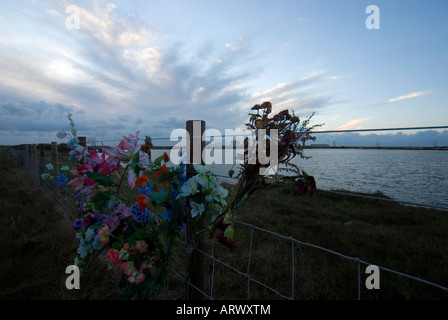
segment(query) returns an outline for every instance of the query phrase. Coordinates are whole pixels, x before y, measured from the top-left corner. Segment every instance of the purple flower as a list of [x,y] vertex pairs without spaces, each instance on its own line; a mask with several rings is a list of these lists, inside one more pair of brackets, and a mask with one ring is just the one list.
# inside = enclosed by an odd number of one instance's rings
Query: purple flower
[[80,229],[83,225],[83,220],[81,219],[76,219],[73,225],[73,230],[76,231]]
[[119,226],[120,222],[120,221],[119,217],[115,215],[115,216],[108,217],[106,221],[105,222],[108,227],[110,232],[112,232]]

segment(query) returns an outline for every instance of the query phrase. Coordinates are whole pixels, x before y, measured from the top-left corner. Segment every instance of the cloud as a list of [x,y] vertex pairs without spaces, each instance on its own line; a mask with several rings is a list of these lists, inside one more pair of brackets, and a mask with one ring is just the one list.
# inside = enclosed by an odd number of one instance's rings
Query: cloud
[[319,109],[326,107],[335,102],[333,94],[329,93],[315,93],[310,89],[311,85],[318,83],[322,81],[326,80],[326,72],[321,70],[317,70],[308,73],[297,80],[278,84],[261,92],[256,93],[251,96],[251,100],[257,103],[261,103],[265,101],[270,101],[273,105],[273,112],[278,112],[284,109],[293,109],[297,112],[304,113],[314,112]]
[[389,99],[387,102],[387,103],[391,103],[404,100],[420,97],[420,96],[428,94],[428,92],[418,91],[420,92],[415,92],[408,94],[404,95],[394,98]]
[[349,121],[346,123],[334,129],[335,130],[348,130],[361,129],[361,126],[358,126],[362,123],[371,119],[372,118],[359,118],[361,119],[356,119]]
[[[86,2],[86,6],[80,6],[80,29],[68,30],[65,26],[67,1],[49,1],[46,6],[40,4],[23,11],[17,21],[17,26],[11,34],[0,33],[0,69],[4,78],[9,80],[0,83],[0,127],[5,137],[0,144],[14,143],[13,138],[23,132],[23,138],[29,134],[42,139],[53,139],[56,132],[68,127],[65,117],[69,111],[83,135],[92,135],[104,140],[120,139],[124,135],[140,130],[145,134],[157,137],[169,137],[171,129],[184,128],[186,120],[207,120],[207,128],[234,128],[245,123],[252,105],[269,99],[277,109],[297,108],[301,111],[317,110],[332,102],[331,94],[314,94],[308,87],[323,80],[326,72],[319,70],[313,71],[295,80],[279,84],[253,94],[248,84],[251,80],[259,78],[263,70],[263,53],[251,51],[253,38],[239,35],[232,39],[206,39],[195,50],[187,40],[174,42],[171,38],[156,31],[163,29],[136,18],[132,15],[120,16],[121,12],[109,1]],[[35,25],[40,30],[34,31]]]

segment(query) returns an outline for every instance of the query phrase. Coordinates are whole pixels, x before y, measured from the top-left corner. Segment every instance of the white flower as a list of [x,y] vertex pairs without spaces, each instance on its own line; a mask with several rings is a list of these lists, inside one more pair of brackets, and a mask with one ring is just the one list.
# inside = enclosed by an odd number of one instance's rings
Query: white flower
[[42,179],[50,179],[51,177],[51,175],[47,173],[44,173],[41,175]]
[[200,174],[206,175],[210,175],[212,174],[212,170],[210,166],[205,165],[193,164],[195,171]]
[[53,167],[52,163],[48,163],[46,166],[47,169],[51,171],[52,170],[54,170],[54,165]]
[[190,201],[191,211],[191,217],[194,218],[198,215],[201,215],[203,213],[204,209],[204,205],[201,203],[197,203],[193,201]]
[[182,197],[188,196],[194,194],[198,192],[198,184],[195,178],[193,177],[183,184],[181,188],[181,192],[179,196],[184,196]]
[[207,188],[209,187],[209,182],[210,184],[209,177],[207,175],[201,174],[197,174],[199,175],[195,175],[194,177],[199,184],[204,187]]

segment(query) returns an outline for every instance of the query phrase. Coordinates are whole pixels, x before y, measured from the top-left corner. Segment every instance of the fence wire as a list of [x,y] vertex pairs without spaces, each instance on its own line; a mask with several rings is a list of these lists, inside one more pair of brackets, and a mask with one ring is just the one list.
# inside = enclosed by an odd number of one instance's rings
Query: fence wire
[[[246,268],[232,264],[219,258],[215,247],[215,240],[211,241],[209,252],[198,248],[187,248],[187,243],[183,241],[183,250],[195,250],[202,254],[210,263],[208,272],[209,276],[209,292],[190,283],[182,262],[177,265],[169,266],[168,269],[174,276],[173,280],[170,276],[165,294],[167,299],[185,299],[186,292],[179,294],[175,279],[176,279],[200,292],[206,299],[214,300],[220,294],[216,294],[216,281],[221,280],[217,276],[217,267],[221,266],[245,279],[247,288],[245,299],[253,299],[252,289],[253,283],[267,290],[279,299],[295,300],[297,296],[296,285],[298,280],[296,266],[298,259],[296,252],[299,248],[302,253],[302,247],[312,248],[320,252],[352,262],[356,268],[357,283],[356,298],[362,300],[362,294],[361,265],[369,266],[375,264],[358,258],[345,255],[341,253],[274,232],[242,221],[234,220],[235,225],[250,228],[250,237]],[[289,257],[290,263],[290,292],[282,292],[271,285],[253,275],[253,259],[252,254],[254,245],[258,244],[254,239],[254,231],[274,237],[291,246]],[[67,188],[58,184],[54,181],[47,181],[40,176],[44,172],[46,163],[52,160],[42,158],[33,153],[28,153],[22,150],[11,149],[12,154],[21,161],[37,185],[51,195],[60,206],[73,218],[76,211],[76,204],[75,195]],[[448,287],[404,273],[381,266],[376,265],[380,270],[439,289],[444,292],[448,292]],[[67,164],[63,162],[56,163],[59,168]],[[390,200],[381,198],[369,197],[379,200]],[[231,177],[216,175],[220,177],[229,179]],[[127,193],[129,201],[130,192],[128,187]]]

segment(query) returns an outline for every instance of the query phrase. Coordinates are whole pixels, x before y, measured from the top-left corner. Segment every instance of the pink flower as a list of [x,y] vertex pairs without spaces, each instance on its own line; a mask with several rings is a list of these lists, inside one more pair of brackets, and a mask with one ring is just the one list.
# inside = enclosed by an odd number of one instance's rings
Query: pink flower
[[[75,187],[75,191],[78,191],[84,188],[85,187],[96,185],[96,182],[92,179],[86,176],[82,175],[71,180],[67,183],[67,186],[71,186]],[[77,172],[81,172],[85,169],[80,169],[80,168],[77,170],[73,170],[72,173]]]
[[135,283],[138,284],[144,281],[146,277],[144,273],[139,273],[135,278]]
[[131,276],[133,276],[136,271],[137,271],[135,266],[133,262],[126,262],[128,263],[123,263],[122,262],[121,267],[126,275]]
[[144,273],[139,271],[135,269],[135,266],[130,273],[126,275],[129,275],[128,280],[131,284],[132,283],[138,284],[144,281],[146,277]]
[[109,242],[109,238],[110,232],[109,233],[109,228],[106,224],[102,229],[99,230],[98,235],[98,240],[103,244],[107,244]]
[[126,161],[131,159],[135,153],[136,153],[140,150],[140,146],[137,144],[139,139],[138,137],[139,131],[137,131],[136,136],[130,135],[127,137],[123,137],[123,140],[119,143],[118,147],[113,147],[105,149],[104,150],[103,152],[107,154],[108,156],[113,157],[119,158],[123,161]]
[[135,248],[136,251],[140,253],[144,253],[148,251],[148,246],[145,241],[141,240],[142,241],[136,241],[136,245],[132,248]]

